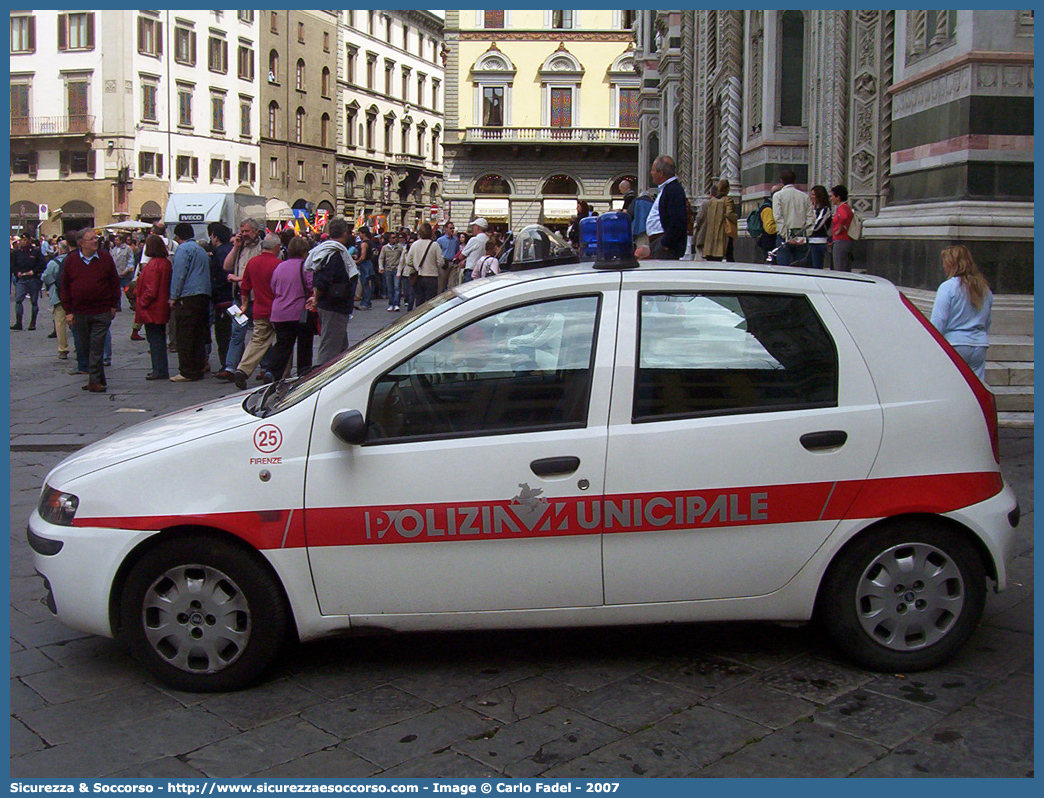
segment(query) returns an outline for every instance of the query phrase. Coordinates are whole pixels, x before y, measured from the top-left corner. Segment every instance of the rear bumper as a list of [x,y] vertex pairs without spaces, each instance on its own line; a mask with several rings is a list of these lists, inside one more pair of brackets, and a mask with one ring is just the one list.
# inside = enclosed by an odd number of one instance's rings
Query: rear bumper
[[996,577],[995,591],[1000,592],[1006,588],[1008,565],[1012,556],[1016,528],[1021,520],[1021,512],[1015,494],[1005,481],[1001,492],[982,502],[944,515],[967,527],[976,533],[989,551]]

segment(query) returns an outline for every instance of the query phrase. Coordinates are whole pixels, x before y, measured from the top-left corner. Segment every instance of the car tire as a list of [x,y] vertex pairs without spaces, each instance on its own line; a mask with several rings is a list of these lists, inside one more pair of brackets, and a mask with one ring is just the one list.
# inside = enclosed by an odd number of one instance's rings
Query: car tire
[[255,551],[204,535],[177,536],[148,551],[132,568],[124,584],[120,601],[121,635],[133,656],[164,684],[178,691],[207,692],[238,690],[259,681],[271,666],[286,639],[289,615],[282,589]]
[[856,663],[871,670],[887,672],[910,672],[935,668],[950,658],[970,637],[981,618],[985,604],[986,580],[982,559],[971,543],[957,531],[913,519],[898,521],[867,534],[840,552],[825,578],[819,596],[820,616],[833,639]]

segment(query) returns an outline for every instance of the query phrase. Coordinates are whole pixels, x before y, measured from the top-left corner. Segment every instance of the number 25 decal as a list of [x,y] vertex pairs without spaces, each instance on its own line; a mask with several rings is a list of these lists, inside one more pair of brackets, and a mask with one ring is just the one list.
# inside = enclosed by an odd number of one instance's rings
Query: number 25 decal
[[281,445],[283,437],[279,428],[274,425],[268,424],[259,427],[254,433],[253,440],[255,446],[261,453],[271,453],[277,451]]

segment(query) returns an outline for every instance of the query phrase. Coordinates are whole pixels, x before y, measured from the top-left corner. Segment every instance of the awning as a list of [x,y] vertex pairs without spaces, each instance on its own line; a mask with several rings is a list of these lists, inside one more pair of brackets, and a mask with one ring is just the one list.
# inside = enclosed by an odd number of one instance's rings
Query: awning
[[552,222],[567,222],[577,215],[577,201],[574,197],[569,199],[543,199],[543,216],[545,221]]
[[510,203],[508,199],[490,199],[480,198],[475,200],[475,210],[473,218],[482,217],[486,218],[489,222],[509,222],[510,212]]
[[151,223],[132,220],[127,220],[116,223],[105,225],[103,229],[114,230],[141,229],[149,229],[153,226]]
[[265,208],[265,215],[267,220],[288,220],[293,219],[293,213],[291,208],[287,202],[276,198],[267,200]]

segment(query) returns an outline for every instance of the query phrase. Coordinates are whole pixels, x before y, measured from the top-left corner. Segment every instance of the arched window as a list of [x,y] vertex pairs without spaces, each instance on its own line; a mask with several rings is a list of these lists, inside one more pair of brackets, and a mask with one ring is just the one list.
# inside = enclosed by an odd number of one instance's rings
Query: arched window
[[269,58],[269,72],[268,79],[270,83],[278,83],[279,69],[279,53],[274,49],[270,51]]
[[474,194],[478,195],[481,194],[485,195],[489,194],[498,195],[510,195],[511,192],[509,183],[504,178],[497,174],[487,174],[476,181]]
[[305,91],[305,63],[302,58],[297,61],[296,72],[296,89],[300,91]]
[[[474,90],[474,118],[485,128],[500,128],[511,125],[512,114],[511,110],[512,86],[516,71],[515,66],[502,51],[491,49],[481,56],[472,67],[471,74]],[[485,132],[484,137],[498,137],[502,132],[495,130]]]
[[354,172],[349,171],[345,173],[344,180],[345,197],[351,199],[355,197],[356,179]]
[[805,21],[803,11],[786,11],[781,16],[780,68],[779,73],[779,122],[781,126],[799,127],[803,124],[804,114],[803,102],[805,89],[804,63],[805,59]]
[[273,101],[269,103],[268,112],[268,134],[269,138],[277,138],[278,128],[277,124],[278,118],[279,106],[277,102]]
[[364,180],[364,198],[368,201],[372,201],[374,197],[375,177],[371,174],[367,174]]
[[330,114],[324,113],[321,118],[321,147],[330,147]]
[[323,67],[321,78],[321,93],[323,97],[330,97],[330,84],[331,74],[329,68]]
[[559,174],[549,177],[544,183],[541,190],[542,195],[577,195],[580,193],[578,184],[574,179],[566,175]]
[[366,148],[370,151],[374,151],[375,147],[375,135],[377,111],[376,107],[372,107],[367,113],[366,124]]
[[584,73],[584,68],[577,58],[564,49],[559,49],[546,59],[540,69],[539,74],[542,86],[542,125],[557,128],[570,128],[576,125],[579,115],[580,89]]
[[305,112],[303,108],[299,107],[296,112],[295,142],[302,143],[303,139]]
[[438,185],[436,182],[432,182],[430,186],[429,193],[430,203],[434,205],[438,203]]

